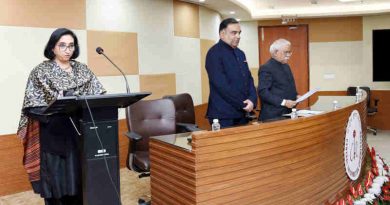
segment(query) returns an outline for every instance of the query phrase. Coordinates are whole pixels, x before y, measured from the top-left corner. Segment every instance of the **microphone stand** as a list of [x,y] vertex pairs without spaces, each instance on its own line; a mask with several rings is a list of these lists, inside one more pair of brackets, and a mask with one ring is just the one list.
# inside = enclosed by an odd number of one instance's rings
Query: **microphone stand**
[[104,54],[103,50],[100,51],[102,52],[98,52],[98,54],[102,54],[107,60],[111,62],[111,64],[113,64],[121,73],[125,80],[126,85],[126,89],[127,93],[130,93],[130,90],[128,82],[126,76],[122,70],[108,57]]

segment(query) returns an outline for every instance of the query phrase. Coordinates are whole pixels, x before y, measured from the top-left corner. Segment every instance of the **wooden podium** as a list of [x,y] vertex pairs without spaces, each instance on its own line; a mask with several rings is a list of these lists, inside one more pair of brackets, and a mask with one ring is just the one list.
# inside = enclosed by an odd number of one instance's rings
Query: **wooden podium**
[[[354,97],[340,96],[320,98],[316,104],[318,110],[321,106],[325,112],[315,116],[284,120],[266,123],[258,123],[246,126],[224,129],[218,132],[202,131],[192,133],[192,143],[187,145],[180,145],[175,142],[181,141],[183,136],[169,137],[169,140],[161,140],[161,137],[151,139],[150,146],[151,172],[151,192],[153,205],[166,204],[195,204],[199,205],[226,204],[262,204],[305,204],[310,205],[332,203],[348,191],[350,181],[346,174],[344,164],[344,141],[346,124],[352,111],[356,110],[360,113],[363,133],[363,161],[366,153],[366,100],[356,103]],[[332,100],[338,100],[342,108],[332,111]],[[363,169],[356,183],[361,180],[361,176],[365,174]]]

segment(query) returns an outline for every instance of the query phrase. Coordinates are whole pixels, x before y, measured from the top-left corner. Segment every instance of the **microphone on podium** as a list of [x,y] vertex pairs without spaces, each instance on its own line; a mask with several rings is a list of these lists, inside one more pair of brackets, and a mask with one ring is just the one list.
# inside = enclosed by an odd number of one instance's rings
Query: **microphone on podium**
[[127,93],[130,93],[130,90],[128,82],[126,76],[122,70],[109,58],[104,54],[104,50],[100,47],[97,47],[96,50],[97,53],[104,56],[107,60],[119,70],[123,76],[125,80],[126,85],[126,89]]

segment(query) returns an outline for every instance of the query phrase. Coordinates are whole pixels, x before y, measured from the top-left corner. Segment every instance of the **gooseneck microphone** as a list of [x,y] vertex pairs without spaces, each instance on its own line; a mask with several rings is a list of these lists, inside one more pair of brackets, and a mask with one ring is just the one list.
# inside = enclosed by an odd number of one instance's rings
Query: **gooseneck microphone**
[[126,83],[126,89],[127,93],[130,93],[130,90],[128,82],[126,76],[122,70],[108,57],[104,54],[104,50],[100,47],[97,47],[96,50],[97,53],[104,56],[107,60],[111,62],[112,66],[113,65],[120,71],[124,78]]

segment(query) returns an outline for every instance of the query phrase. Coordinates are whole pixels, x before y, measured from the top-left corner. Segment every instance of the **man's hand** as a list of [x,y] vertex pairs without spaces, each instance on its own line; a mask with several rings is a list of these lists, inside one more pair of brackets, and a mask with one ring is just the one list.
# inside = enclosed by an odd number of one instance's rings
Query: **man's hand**
[[292,108],[297,104],[296,101],[288,100],[286,100],[285,106],[289,108]]
[[296,98],[297,99],[301,97],[301,95],[297,95]]
[[252,101],[248,99],[242,102],[247,105],[243,108],[246,112],[251,112],[253,110],[254,106]]

